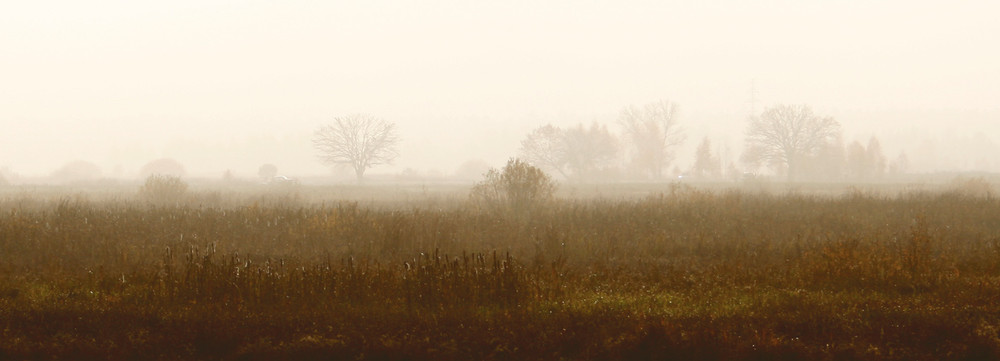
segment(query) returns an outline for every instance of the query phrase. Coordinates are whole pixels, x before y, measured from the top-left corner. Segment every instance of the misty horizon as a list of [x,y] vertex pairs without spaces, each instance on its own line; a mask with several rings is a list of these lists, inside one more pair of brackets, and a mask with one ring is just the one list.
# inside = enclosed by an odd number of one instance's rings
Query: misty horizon
[[1000,49],[1000,26],[992,18],[999,6],[986,2],[943,3],[890,1],[873,5],[775,1],[753,3],[565,2],[495,4],[448,1],[422,2],[375,1],[358,4],[186,1],[157,5],[108,0],[83,4],[55,1],[0,5],[0,46],[13,50],[0,57],[0,120],[7,130],[0,135],[0,167],[29,178],[41,178],[74,160],[96,163],[105,177],[134,177],[145,163],[160,158],[178,159],[193,177],[219,177],[226,171],[251,179],[261,164],[276,164],[282,174],[298,177],[330,175],[331,169],[319,162],[310,140],[314,131],[337,116],[366,112],[398,125],[401,155],[392,165],[373,168],[371,174],[396,174],[408,169],[423,173],[451,174],[466,161],[480,160],[496,168],[517,154],[520,140],[534,128],[548,124],[565,127],[598,122],[619,133],[616,119],[621,108],[664,99],[676,103],[686,139],[670,168],[687,169],[700,139],[709,137],[731,162],[739,160],[748,116],[774,104],[803,104],[841,123],[844,144],[878,137],[889,160],[906,153],[913,172],[960,171],[1000,172],[1000,162],[991,155],[1000,152]]

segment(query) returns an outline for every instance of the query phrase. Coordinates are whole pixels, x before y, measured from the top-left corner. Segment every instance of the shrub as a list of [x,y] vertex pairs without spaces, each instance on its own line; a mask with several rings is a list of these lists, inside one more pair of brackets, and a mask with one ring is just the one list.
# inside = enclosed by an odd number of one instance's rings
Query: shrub
[[529,213],[552,200],[556,185],[547,174],[538,168],[518,159],[510,159],[507,164],[502,170],[490,169],[484,176],[484,180],[473,187],[471,197],[474,203],[482,209],[504,212],[511,212],[523,214]]
[[153,174],[147,177],[145,182],[139,191],[139,196],[144,199],[156,204],[177,203],[186,193],[188,185],[178,177],[166,175]]

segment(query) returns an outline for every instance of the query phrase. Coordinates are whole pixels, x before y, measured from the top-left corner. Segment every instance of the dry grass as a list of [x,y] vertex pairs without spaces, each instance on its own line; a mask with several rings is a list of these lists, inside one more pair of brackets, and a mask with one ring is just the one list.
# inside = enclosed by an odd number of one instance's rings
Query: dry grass
[[536,210],[529,218],[480,211],[451,194],[422,203],[311,202],[301,193],[282,193],[281,197],[217,194],[207,203],[196,197],[175,205],[152,204],[128,197],[9,197],[0,203],[0,359],[540,359],[899,359],[988,359],[1000,356],[1000,202],[977,181],[974,191],[880,193],[856,191],[841,195],[705,190],[677,186],[652,196],[560,199]]

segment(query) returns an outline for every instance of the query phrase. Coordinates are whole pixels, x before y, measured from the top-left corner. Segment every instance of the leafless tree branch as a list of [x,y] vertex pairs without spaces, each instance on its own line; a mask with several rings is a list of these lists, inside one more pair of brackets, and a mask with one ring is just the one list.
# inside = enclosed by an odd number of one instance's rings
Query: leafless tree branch
[[744,154],[745,160],[752,163],[764,163],[787,166],[788,180],[794,180],[801,160],[814,155],[840,134],[840,124],[830,117],[823,118],[815,115],[809,107],[804,105],[777,105],[767,109],[758,117],[751,118],[746,134],[746,142],[747,148]]
[[319,153],[319,159],[326,165],[349,164],[354,170],[359,182],[363,179],[365,171],[371,167],[384,164],[389,164],[399,155],[398,150],[399,139],[396,133],[395,125],[387,122],[380,118],[366,114],[352,114],[347,116],[335,118],[333,124],[323,126],[314,133],[313,142],[315,147]]
[[675,155],[672,149],[681,144],[685,139],[678,124],[676,113],[677,104],[667,101],[659,101],[648,104],[641,108],[631,105],[624,108],[619,115],[618,122],[623,127],[623,135],[633,146],[633,165],[648,172],[654,178],[661,178],[664,170],[673,160]]

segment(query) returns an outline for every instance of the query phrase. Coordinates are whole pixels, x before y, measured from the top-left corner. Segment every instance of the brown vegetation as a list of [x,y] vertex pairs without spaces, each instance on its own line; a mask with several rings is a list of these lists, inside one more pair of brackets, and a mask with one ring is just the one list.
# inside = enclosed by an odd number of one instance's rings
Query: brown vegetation
[[459,201],[390,207],[363,206],[356,203],[250,203],[204,206],[187,203],[161,204],[127,200],[10,198],[0,201],[0,359],[423,359],[446,360],[487,359],[549,360],[554,359],[630,360],[639,359],[988,359],[1000,356],[1000,200],[960,192],[910,193],[892,197],[858,191],[843,196],[783,195],[729,191],[708,192],[676,186],[667,192],[636,199],[555,200],[526,217],[511,213],[478,211],[476,205]]

